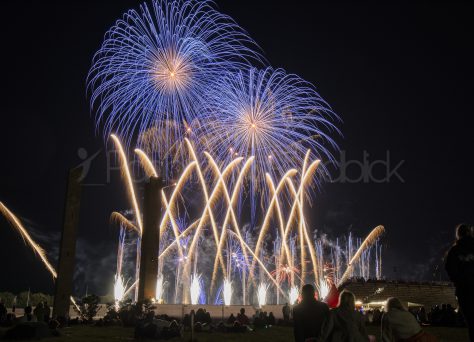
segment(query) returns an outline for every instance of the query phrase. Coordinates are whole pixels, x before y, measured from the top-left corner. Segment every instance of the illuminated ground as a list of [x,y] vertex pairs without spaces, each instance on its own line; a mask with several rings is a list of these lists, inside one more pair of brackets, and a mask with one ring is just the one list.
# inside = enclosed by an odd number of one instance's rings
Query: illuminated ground
[[[62,334],[61,338],[55,338],[43,339],[40,341],[53,342],[81,342],[86,341],[90,342],[119,341],[129,341],[133,340],[133,328],[111,327],[89,327],[77,326],[61,330]],[[274,327],[272,328],[259,330],[242,334],[204,333],[197,334],[197,342],[210,341],[244,341],[249,342],[256,341],[260,342],[264,341],[279,342],[284,342],[293,341],[292,329],[285,327]],[[426,330],[439,337],[441,342],[459,342],[468,341],[467,330],[459,328],[427,328]],[[373,334],[377,336],[379,333],[379,329],[375,327],[368,327],[369,333]],[[169,341],[190,341],[190,337],[187,332],[183,339],[173,339]]]

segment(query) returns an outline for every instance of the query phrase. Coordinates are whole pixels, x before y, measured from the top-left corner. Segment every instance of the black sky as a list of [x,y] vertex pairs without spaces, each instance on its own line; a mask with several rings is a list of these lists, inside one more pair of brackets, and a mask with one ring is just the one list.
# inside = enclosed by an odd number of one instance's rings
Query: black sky
[[[431,280],[434,265],[439,264],[444,250],[452,240],[454,224],[463,221],[474,223],[472,65],[473,59],[473,4],[468,2],[412,3],[338,3],[254,1],[221,0],[216,2],[223,12],[232,16],[260,45],[272,66],[281,67],[315,84],[320,93],[343,119],[341,127],[344,137],[337,140],[348,159],[361,161],[365,150],[371,161],[385,159],[388,150],[393,168],[402,161],[398,172],[403,179],[392,178],[388,183],[366,182],[325,184],[316,198],[310,219],[314,227],[335,234],[345,233],[350,228],[361,235],[380,223],[386,226],[384,261],[386,276]],[[115,266],[113,256],[118,232],[108,224],[110,211],[126,208],[127,204],[119,173],[115,170],[107,184],[105,144],[90,114],[85,89],[85,80],[92,56],[100,45],[105,32],[123,12],[138,5],[136,1],[80,1],[31,3],[12,1],[2,3],[2,104],[0,126],[1,159],[0,170],[0,199],[23,219],[41,236],[44,244],[54,250],[61,226],[67,169],[82,162],[77,150],[84,148],[89,155],[101,150],[85,182],[105,185],[84,187],[80,227],[81,258],[83,273],[76,291],[81,292],[87,282],[97,292],[105,292],[94,279],[99,276],[112,277]],[[4,219],[0,217],[0,290],[20,291],[30,287],[36,291],[52,292],[53,286],[50,276]],[[349,169],[350,176],[356,177],[356,169]],[[375,167],[378,177],[383,170]]]

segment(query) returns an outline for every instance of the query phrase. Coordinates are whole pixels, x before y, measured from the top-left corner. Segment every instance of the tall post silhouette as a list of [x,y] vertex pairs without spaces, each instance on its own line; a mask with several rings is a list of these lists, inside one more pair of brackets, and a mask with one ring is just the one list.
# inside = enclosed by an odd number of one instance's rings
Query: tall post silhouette
[[163,188],[163,180],[159,177],[151,177],[145,186],[143,212],[143,228],[141,244],[141,254],[139,278],[138,301],[141,301],[155,298],[157,281],[158,269],[159,237],[159,228],[161,216],[161,191]]
[[58,276],[56,280],[54,301],[53,308],[53,316],[61,317],[65,317],[69,315],[70,299],[72,291],[76,250],[77,230],[79,219],[81,192],[81,186],[80,181],[82,174],[82,167],[76,167],[69,171],[64,213],[58,265]]

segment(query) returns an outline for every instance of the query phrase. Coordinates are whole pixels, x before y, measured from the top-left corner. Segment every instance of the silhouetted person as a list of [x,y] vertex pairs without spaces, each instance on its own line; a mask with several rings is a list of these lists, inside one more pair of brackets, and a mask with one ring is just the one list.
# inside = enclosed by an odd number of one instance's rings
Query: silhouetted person
[[268,316],[268,325],[271,325],[272,326],[276,324],[276,320],[274,314],[273,316],[273,312],[270,312]]
[[285,323],[288,323],[290,319],[290,311],[291,311],[290,307],[288,303],[287,303],[283,306],[282,310],[283,316]]
[[418,322],[412,313],[411,313],[406,309],[398,298],[389,298],[386,303],[385,312],[382,319],[382,341],[387,342],[403,340],[416,341],[420,340],[425,341],[434,341],[431,336],[423,332]]
[[195,321],[198,322],[205,323],[206,319],[206,315],[204,310],[203,308],[199,308],[196,312],[195,317]]
[[39,302],[36,306],[33,312],[34,316],[35,315],[38,322],[43,322],[44,320],[44,312],[43,303],[41,302]]
[[322,325],[327,318],[329,313],[329,307],[324,303],[320,302],[315,299],[315,288],[310,284],[305,284],[302,289],[302,299],[301,303],[295,306],[293,310],[294,332],[295,342],[304,342],[308,339],[316,339],[320,337]]
[[447,253],[445,268],[451,280],[454,284],[456,288],[456,294],[460,308],[465,318],[469,330],[470,340],[474,342],[474,295],[473,291],[474,287],[474,245],[473,228],[465,224],[459,224],[456,229],[456,240],[454,244]]
[[342,342],[369,342],[369,337],[365,328],[365,322],[362,315],[355,307],[355,298],[353,293],[345,290],[340,293],[338,306],[330,311],[328,320],[324,323],[321,335],[321,341]]
[[50,319],[51,311],[51,310],[47,302],[48,301],[44,301],[43,303],[44,311],[44,322],[48,323]]
[[7,309],[4,303],[2,302],[0,302],[0,324],[4,321],[6,320],[7,313]]
[[21,317],[19,321],[22,322],[37,322],[37,320],[36,316],[32,314],[32,307],[30,306],[26,306],[24,309],[24,316]]
[[233,314],[232,312],[227,321],[227,324],[234,324],[234,323],[236,320],[235,316]]
[[250,325],[250,321],[248,317],[245,314],[245,309],[241,307],[240,312],[237,316],[236,320],[242,325],[246,326]]

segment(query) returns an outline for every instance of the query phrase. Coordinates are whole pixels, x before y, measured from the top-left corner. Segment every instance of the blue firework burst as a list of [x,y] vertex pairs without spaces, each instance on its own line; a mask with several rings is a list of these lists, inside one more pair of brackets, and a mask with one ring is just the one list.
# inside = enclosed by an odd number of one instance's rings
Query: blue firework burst
[[[152,128],[158,128],[160,133],[171,137],[161,144],[157,148],[167,149],[184,135],[194,120],[199,120],[202,107],[207,95],[216,90],[214,80],[222,73],[237,69],[251,58],[259,60],[260,56],[251,49],[256,45],[239,26],[229,17],[218,12],[211,1],[203,0],[154,0],[148,4],[142,4],[138,10],[130,10],[108,31],[101,47],[94,56],[88,79],[91,106],[95,112],[97,125],[102,126],[106,137],[113,132],[120,134],[128,146],[134,138]],[[175,125],[163,124],[172,120]]]
[[269,173],[274,179],[279,179],[291,168],[301,169],[307,149],[312,150],[314,156],[325,161],[333,161],[332,151],[338,147],[328,133],[338,130],[334,123],[339,119],[316,91],[313,85],[292,74],[288,74],[282,69],[267,68],[263,70],[250,68],[245,71],[228,74],[220,79],[220,93],[210,93],[210,105],[206,111],[209,116],[207,131],[209,135],[208,145],[219,147],[216,152],[221,160],[227,161],[238,156],[248,158],[255,155],[255,160],[252,166],[250,179],[252,188],[250,193],[253,194],[255,188],[266,189],[265,173]]

